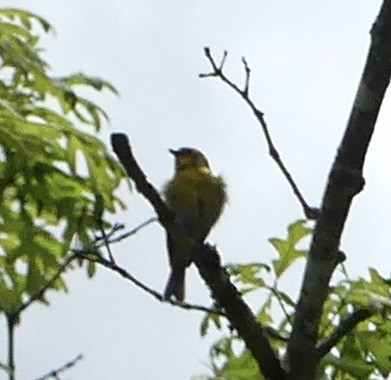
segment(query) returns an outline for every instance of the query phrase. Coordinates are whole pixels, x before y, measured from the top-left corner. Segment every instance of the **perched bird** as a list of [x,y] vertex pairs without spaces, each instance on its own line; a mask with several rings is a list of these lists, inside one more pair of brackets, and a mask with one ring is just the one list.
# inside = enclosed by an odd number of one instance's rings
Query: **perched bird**
[[[173,177],[167,184],[164,190],[164,194],[167,205],[175,214],[177,222],[181,225],[189,237],[197,243],[203,243],[209,232],[220,216],[227,200],[226,186],[222,178],[213,174],[210,168],[206,157],[198,150],[191,148],[182,148],[178,150],[169,150],[175,156],[175,173]],[[184,286],[186,268],[192,263],[191,252],[184,252],[171,235],[167,234],[167,242],[171,271],[164,293],[164,299],[168,301],[173,295],[179,303],[184,300],[185,293]]]

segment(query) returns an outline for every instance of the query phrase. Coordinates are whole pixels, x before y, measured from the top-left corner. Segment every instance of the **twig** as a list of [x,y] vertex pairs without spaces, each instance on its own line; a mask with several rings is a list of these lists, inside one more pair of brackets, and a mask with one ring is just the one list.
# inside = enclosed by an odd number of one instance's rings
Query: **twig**
[[17,315],[27,308],[34,302],[42,298],[44,294],[54,283],[61,275],[67,268],[71,263],[77,256],[77,255],[73,253],[65,260],[63,264],[61,264],[57,270],[57,272],[53,275],[51,279],[47,281],[45,285],[35,293],[31,295],[29,299],[21,305],[18,309],[13,312],[14,315]]
[[108,239],[107,235],[106,234],[102,223],[100,228],[102,235],[103,244],[107,251],[109,258],[112,263],[115,263],[115,259],[112,252]]
[[266,289],[270,290],[274,295],[275,296],[282,311],[290,325],[292,325],[292,321],[291,316],[288,312],[284,304],[281,299],[280,293],[276,288],[277,284],[275,282],[274,286],[276,287],[273,287],[267,286]]
[[78,362],[82,360],[83,356],[80,353],[77,357],[70,361],[66,363],[62,366],[54,370],[52,370],[46,374],[36,379],[37,380],[47,380],[51,378],[58,379],[60,379],[59,375],[69,369],[75,366]]
[[274,338],[275,339],[283,342],[287,342],[290,336],[281,334],[278,330],[270,326],[268,326],[267,325],[266,330],[270,337]]
[[246,97],[248,98],[249,96],[249,91],[250,77],[251,71],[245,58],[246,57],[242,57],[242,61],[245,69],[246,77],[245,86],[243,91]]
[[158,220],[157,219],[156,217],[152,217],[147,220],[134,228],[131,230],[115,238],[106,240],[110,243],[110,244],[119,242],[131,236],[136,234],[142,229],[152,223]]
[[308,205],[290,173],[283,162],[272,140],[263,112],[259,110],[249,96],[249,91],[250,75],[251,71],[244,57],[242,60],[246,76],[244,89],[242,90],[223,73],[223,68],[227,54],[225,51],[221,65],[218,68],[209,48],[207,46],[204,50],[205,55],[211,64],[213,72],[199,75],[202,78],[213,77],[217,77],[231,88],[244,99],[245,103],[250,107],[261,126],[267,143],[270,155],[282,172],[289,184],[293,192],[302,206],[304,214],[307,219],[316,219],[320,210],[316,208]]
[[[105,231],[105,235],[107,239],[109,239],[113,236],[119,231],[124,229],[126,227],[122,224],[117,223],[113,225],[113,226],[109,231]],[[96,243],[104,239],[104,235],[100,236],[98,235],[96,238]]]
[[317,345],[316,350],[320,359],[324,356],[334,347],[340,342],[342,338],[352,331],[359,323],[364,321],[369,318],[374,314],[367,309],[360,309],[355,311],[350,315],[341,321],[339,325],[331,335],[323,340]]
[[114,262],[106,259],[98,255],[90,255],[90,252],[87,252],[88,255],[83,256],[83,252],[79,250],[79,257],[84,259],[98,264],[118,274],[122,277],[131,282],[137,287],[141,289],[156,299],[161,302],[168,302],[174,306],[182,308],[188,310],[195,310],[202,311],[207,313],[216,314],[221,316],[225,316],[225,313],[218,309],[214,309],[199,305],[192,304],[183,302],[184,303],[180,303],[172,300],[168,301],[164,301],[163,297],[160,293],[146,285],[136,278],[125,269],[121,267]]
[[[119,236],[115,237],[115,235],[118,231],[123,230],[125,226],[122,224],[118,224],[114,225],[110,231],[106,232],[107,231],[101,231],[101,236],[96,236],[93,244],[94,248],[101,248],[109,244],[117,243],[127,238],[136,234],[141,230],[153,222],[157,221],[157,217],[151,217],[137,226],[127,232],[126,232]],[[76,251],[79,252],[79,250]]]

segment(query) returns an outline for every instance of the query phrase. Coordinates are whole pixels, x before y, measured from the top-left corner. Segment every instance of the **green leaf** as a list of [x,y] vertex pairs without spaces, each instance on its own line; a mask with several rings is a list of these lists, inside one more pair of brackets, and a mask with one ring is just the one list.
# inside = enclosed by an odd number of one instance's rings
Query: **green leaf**
[[31,12],[24,10],[13,8],[2,8],[0,11],[0,19],[6,18],[12,20],[19,19],[23,25],[26,29],[31,30],[32,26],[32,21],[36,21],[43,29],[46,32],[53,30],[52,26],[43,18]]
[[391,369],[391,334],[383,334],[378,330],[373,331],[360,331],[355,333],[356,338],[359,340],[363,348],[371,354],[374,360],[377,369],[381,372],[384,377],[388,377],[390,373]]
[[239,354],[235,354],[232,345],[232,341],[222,340],[218,344],[214,349],[218,354],[218,360],[225,358],[225,364],[220,366],[215,363],[214,370],[215,379],[244,380],[263,380],[264,378],[260,372],[256,362],[248,350],[244,350]]
[[64,84],[71,86],[83,86],[92,87],[97,90],[100,91],[107,89],[117,95],[119,95],[118,91],[113,85],[106,81],[100,78],[88,76],[82,73],[77,73],[67,77],[63,77],[59,78]]
[[261,324],[265,326],[270,324],[273,323],[273,319],[271,311],[272,303],[272,295],[269,295],[260,310],[257,314],[257,319]]
[[246,293],[257,290],[266,286],[265,282],[262,277],[263,277],[265,271],[270,273],[270,268],[268,265],[260,263],[250,263],[248,264],[231,264],[226,266],[226,268],[230,274],[230,275],[234,277],[234,281],[241,285],[241,292]]
[[207,336],[206,335],[212,323],[219,331],[221,329],[222,325],[221,321],[222,317],[220,315],[213,313],[207,313],[203,319],[200,326],[200,333],[201,337]]
[[304,238],[308,236],[312,233],[311,229],[305,226],[307,222],[304,220],[299,220],[292,224],[288,228],[288,236],[286,240],[275,238],[270,238],[269,241],[276,250],[280,258],[273,260],[273,267],[277,278],[281,277],[285,270],[291,266],[294,261],[307,255],[308,251],[307,249],[298,249],[297,246]]
[[93,261],[88,261],[87,266],[87,273],[89,278],[91,278],[95,275],[96,271],[96,263],[92,262]]
[[325,365],[331,365],[343,373],[341,379],[369,379],[369,375],[373,372],[374,368],[373,364],[368,363],[363,361],[358,357],[348,357],[340,358],[334,355],[330,354],[325,357],[324,362]]

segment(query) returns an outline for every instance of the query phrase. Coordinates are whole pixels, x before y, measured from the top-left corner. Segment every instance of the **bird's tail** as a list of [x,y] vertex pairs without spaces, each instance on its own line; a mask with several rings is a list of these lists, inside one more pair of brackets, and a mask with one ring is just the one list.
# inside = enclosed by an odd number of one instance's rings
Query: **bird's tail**
[[164,300],[169,300],[173,295],[178,302],[183,302],[185,295],[185,268],[172,268],[169,279],[166,286],[164,294]]

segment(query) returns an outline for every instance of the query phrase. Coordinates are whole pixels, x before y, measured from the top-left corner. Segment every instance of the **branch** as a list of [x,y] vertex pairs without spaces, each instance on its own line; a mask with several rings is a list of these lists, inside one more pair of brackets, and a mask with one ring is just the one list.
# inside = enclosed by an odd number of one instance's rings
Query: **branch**
[[119,242],[125,239],[136,234],[142,229],[154,222],[157,221],[157,217],[151,217],[139,225],[127,232],[117,237],[111,239],[108,234],[107,237],[107,243],[111,244]]
[[36,379],[37,380],[47,380],[52,378],[59,379],[59,375],[69,369],[75,366],[83,357],[80,353],[77,357],[58,368],[54,370],[52,370],[46,374]]
[[279,380],[284,378],[284,373],[278,359],[269,342],[266,329],[257,322],[249,307],[242,299],[234,285],[230,282],[228,273],[220,264],[220,259],[216,249],[206,244],[199,246],[195,245],[175,221],[174,216],[168,209],[158,193],[149,182],[134,158],[126,134],[112,134],[112,141],[113,148],[127,172],[134,182],[138,191],[153,205],[161,223],[165,229],[174,235],[175,239],[187,240],[191,248],[195,250],[194,261],[202,277],[212,292],[212,296],[225,311],[227,317],[232,325],[236,329],[255,358],[262,373],[268,378]]
[[258,323],[249,307],[243,300],[240,294],[236,288],[230,281],[228,272],[220,265],[220,258],[216,249],[205,243],[202,247],[198,248],[194,260],[200,274],[210,289],[213,297],[222,308],[226,311],[227,317],[233,327],[237,330],[239,335],[244,341],[247,347],[252,354],[265,378],[276,380],[284,379],[285,375],[275,354],[270,344],[268,331],[265,327]]
[[391,75],[391,0],[384,0],[380,13],[371,31],[372,41],[363,73],[357,92],[347,127],[329,175],[319,217],[316,225],[310,250],[290,341],[288,345],[288,355],[291,372],[287,379],[302,380],[313,379],[315,371],[319,358],[316,348],[319,327],[323,306],[328,294],[328,284],[338,261],[338,255],[341,237],[353,198],[361,191],[364,185],[363,168],[365,158],[385,92],[389,83]]
[[158,192],[149,181],[148,183],[146,176],[141,169],[133,155],[126,135],[119,133],[111,134],[111,141],[113,149],[126,171],[129,177],[134,181],[137,191],[145,197],[152,205],[157,213],[160,222],[165,228],[176,229],[175,216],[165,205]]
[[307,219],[316,219],[319,211],[318,209],[308,205],[290,173],[283,162],[278,151],[273,143],[263,112],[259,110],[251,99],[249,95],[250,75],[251,71],[245,58],[242,59],[246,76],[244,90],[242,90],[223,73],[224,64],[228,53],[225,50],[220,66],[217,65],[211,53],[210,48],[206,47],[204,50],[205,55],[209,61],[212,67],[213,72],[206,74],[200,74],[200,78],[216,77],[225,83],[239,95],[240,95],[253,112],[261,127],[267,143],[270,155],[279,167],[290,186],[294,194],[302,206],[304,214]]
[[[93,244],[94,248],[98,249],[106,246],[106,244],[110,244],[117,243],[132,236],[136,234],[141,230],[153,222],[157,221],[157,217],[151,217],[145,221],[128,231],[118,236],[115,236],[119,231],[124,229],[126,227],[122,224],[116,224],[108,231],[101,231],[101,235],[95,236],[95,240]],[[73,250],[77,253],[81,252],[78,250]],[[82,252],[86,253],[86,249]]]
[[342,338],[352,331],[359,323],[364,321],[369,318],[374,314],[366,309],[360,309],[355,311],[350,315],[341,321],[339,325],[331,335],[323,340],[317,345],[316,349],[319,359],[326,355],[328,352],[340,342]]
[[[118,265],[117,265],[115,261],[108,260],[98,255],[91,255],[91,252],[85,252],[85,255],[83,255],[83,251],[79,251],[80,258],[93,262],[102,266],[118,274],[122,277],[131,282],[137,287],[152,296],[159,301],[162,302],[164,301],[163,297],[160,293],[153,289],[149,287],[136,278],[126,270]],[[209,308],[201,305],[197,305],[184,302],[180,303],[172,300],[169,301],[169,303],[174,306],[179,307],[183,309],[190,310],[196,310],[204,312],[211,314],[216,314],[222,316],[226,316],[221,310]]]
[[71,263],[76,257],[77,255],[76,254],[72,254],[66,259],[62,265],[57,269],[56,273],[52,276],[50,280],[47,281],[45,285],[40,288],[37,292],[30,296],[30,298],[25,302],[16,310],[13,313],[15,316],[19,314],[27,308],[34,302],[38,300],[42,299],[45,293],[54,283],[68,267]]

